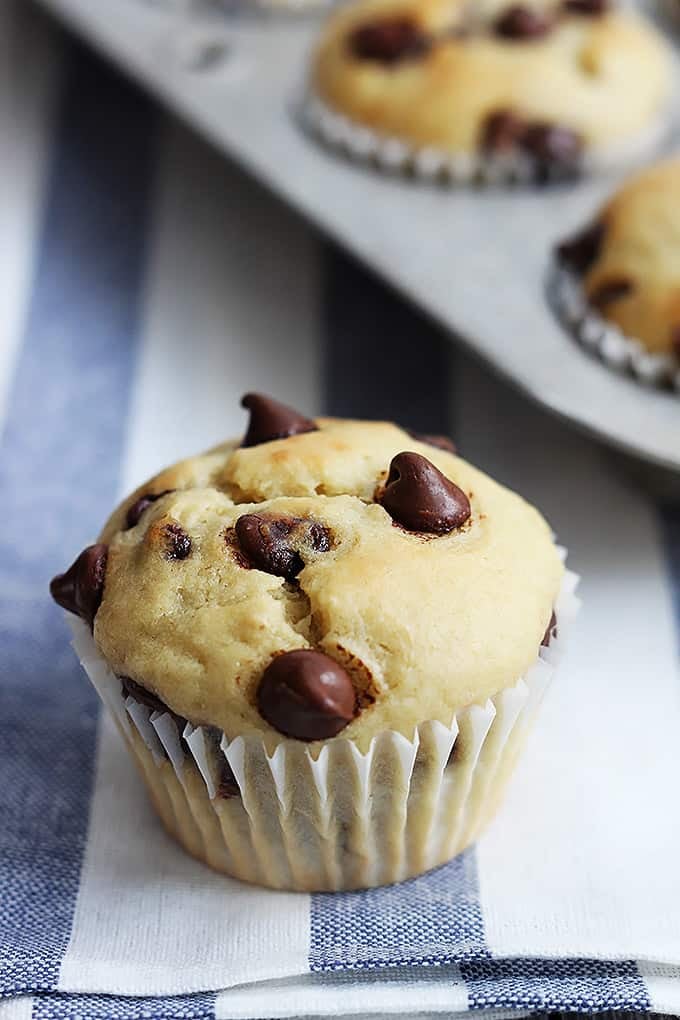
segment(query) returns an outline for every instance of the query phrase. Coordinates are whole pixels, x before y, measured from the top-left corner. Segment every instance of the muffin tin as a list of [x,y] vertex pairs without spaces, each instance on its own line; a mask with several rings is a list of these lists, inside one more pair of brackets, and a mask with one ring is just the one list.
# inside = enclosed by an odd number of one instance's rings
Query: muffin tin
[[[635,379],[624,361],[619,372],[587,355],[560,324],[546,297],[552,248],[588,220],[625,175],[610,174],[573,185],[542,190],[476,189],[443,190],[439,185],[371,171],[314,143],[297,124],[308,54],[319,25],[317,19],[269,20],[207,17],[191,22],[135,0],[39,0],[47,8],[118,63],[243,167],[383,276],[511,382],[548,409],[625,452],[680,472],[680,402],[676,393],[660,391]],[[673,131],[659,152],[672,152],[678,136]],[[209,47],[219,58],[201,62],[201,47]]]

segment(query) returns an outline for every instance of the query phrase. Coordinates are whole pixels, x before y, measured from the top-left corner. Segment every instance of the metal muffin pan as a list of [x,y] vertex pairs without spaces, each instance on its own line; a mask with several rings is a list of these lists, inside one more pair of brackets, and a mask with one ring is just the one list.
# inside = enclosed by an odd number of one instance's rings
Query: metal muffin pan
[[[48,9],[117,63],[255,177],[380,274],[516,386],[551,411],[627,453],[680,473],[680,400],[677,393],[659,391],[588,356],[559,323],[546,298],[546,284],[553,245],[582,226],[626,174],[594,178],[572,185],[538,190],[530,188],[446,189],[355,164],[315,144],[294,121],[311,44],[318,30],[318,19],[184,18],[134,0],[38,0]],[[672,151],[679,139],[670,137],[659,153]],[[200,60],[202,46],[220,59]]]

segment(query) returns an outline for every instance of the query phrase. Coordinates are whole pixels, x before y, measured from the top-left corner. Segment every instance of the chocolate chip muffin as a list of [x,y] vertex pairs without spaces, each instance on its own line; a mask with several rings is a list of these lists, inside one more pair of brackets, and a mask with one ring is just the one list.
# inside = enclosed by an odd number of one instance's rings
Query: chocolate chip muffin
[[387,159],[398,143],[395,157],[423,172],[446,173],[455,178],[512,177],[543,182],[638,157],[657,141],[667,118],[671,80],[670,63],[663,40],[637,16],[615,10],[613,0],[531,0],[525,4],[494,0],[466,3],[461,0],[361,0],[341,9],[329,22],[317,50],[311,72],[310,120],[329,140],[345,144],[355,152]]
[[547,526],[536,510],[456,456],[448,439],[416,435],[392,423],[310,419],[262,395],[243,398],[251,418],[244,437],[165,470],[137,490],[114,512],[99,537],[51,587],[55,601],[84,621],[76,626],[76,643],[87,670],[117,719],[166,827],[195,856],[236,877],[284,889],[356,888],[398,880],[446,861],[473,839],[496,805],[572,613],[562,562]]
[[[662,380],[680,376],[680,158],[675,158],[638,174],[622,187],[582,232],[559,245],[556,254],[559,265],[577,284],[576,298],[580,313],[573,323],[581,333],[602,338],[598,348],[605,356],[609,350],[631,358],[633,366],[645,366]],[[565,313],[573,310],[567,288]],[[602,329],[607,323],[615,329]]]

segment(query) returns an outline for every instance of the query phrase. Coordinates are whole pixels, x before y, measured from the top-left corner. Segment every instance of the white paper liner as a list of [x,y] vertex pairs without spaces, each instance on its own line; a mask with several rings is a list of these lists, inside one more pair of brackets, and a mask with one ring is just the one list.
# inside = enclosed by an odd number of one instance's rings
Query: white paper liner
[[670,388],[680,394],[680,361],[671,354],[665,355],[649,352],[638,339],[627,336],[614,324],[607,321],[590,304],[579,277],[568,268],[562,265],[557,258],[553,258],[548,283],[548,294],[549,300],[558,318],[571,334],[586,348],[611,368],[619,372],[632,374],[640,382],[649,386]]
[[[327,105],[308,85],[297,104],[298,119],[303,129],[324,144],[352,160],[367,164],[384,172],[405,174],[420,180],[452,185],[536,185],[535,169],[529,156],[518,150],[507,154],[495,155],[478,151],[470,153],[453,153],[433,147],[419,147],[401,139],[380,134]],[[671,133],[675,120],[674,110],[670,106],[660,113],[647,128],[630,140],[586,150],[582,158],[579,176],[606,173],[642,164],[660,148],[665,138]],[[547,182],[564,180],[564,173],[557,168],[547,176]]]
[[[559,632],[522,679],[492,698],[459,711],[448,727],[436,721],[420,725],[411,741],[391,730],[377,735],[364,755],[342,735],[326,742],[315,760],[303,742],[283,738],[271,758],[257,734],[230,740],[213,727],[186,725],[181,733],[172,714],[156,712],[122,693],[121,684],[97,649],[88,625],[69,615],[75,649],[87,673],[115,720],[138,766],[165,827],[191,854],[218,870],[242,880],[281,889],[311,891],[365,888],[404,880],[448,861],[472,842],[495,811],[537,709],[559,661],[579,603],[575,595],[578,577],[567,570],[555,608]],[[226,774],[236,782],[241,795],[221,796],[218,789]]]

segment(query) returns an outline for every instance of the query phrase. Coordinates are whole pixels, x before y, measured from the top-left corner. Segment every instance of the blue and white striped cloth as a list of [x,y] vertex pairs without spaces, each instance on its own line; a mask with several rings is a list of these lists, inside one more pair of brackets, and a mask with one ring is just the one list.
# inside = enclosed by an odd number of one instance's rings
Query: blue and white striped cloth
[[[85,50],[64,40],[31,9],[7,0],[0,8],[0,36],[9,42],[10,102],[0,105],[2,209],[0,352],[0,648],[0,1020],[138,1020],[458,1013],[469,1011],[623,1010],[680,1013],[680,692],[677,643],[680,620],[680,507],[660,506],[615,470],[605,453],[511,393],[459,353],[433,328]],[[162,464],[242,429],[239,395],[256,386],[309,411],[395,417],[425,431],[452,431],[466,455],[528,495],[545,510],[580,573],[585,606],[570,653],[500,815],[477,847],[423,879],[368,893],[308,896],[261,892],[211,873],[168,842],[150,809],[135,773],[71,652],[62,615],[46,596],[47,582],[94,534],[116,498]]]

